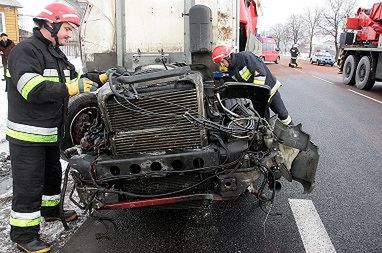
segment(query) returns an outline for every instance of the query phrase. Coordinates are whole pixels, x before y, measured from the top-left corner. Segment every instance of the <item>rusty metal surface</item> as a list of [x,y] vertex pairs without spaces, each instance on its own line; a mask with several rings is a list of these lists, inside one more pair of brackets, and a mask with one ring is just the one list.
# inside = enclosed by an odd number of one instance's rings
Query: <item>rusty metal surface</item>
[[135,208],[151,206],[160,205],[170,204],[182,202],[192,201],[199,200],[203,201],[204,200],[221,201],[223,200],[221,196],[214,194],[192,194],[194,195],[179,196],[175,197],[161,198],[149,199],[145,200],[127,201],[114,203],[110,203],[103,206],[101,209],[107,210],[108,209],[122,209]]

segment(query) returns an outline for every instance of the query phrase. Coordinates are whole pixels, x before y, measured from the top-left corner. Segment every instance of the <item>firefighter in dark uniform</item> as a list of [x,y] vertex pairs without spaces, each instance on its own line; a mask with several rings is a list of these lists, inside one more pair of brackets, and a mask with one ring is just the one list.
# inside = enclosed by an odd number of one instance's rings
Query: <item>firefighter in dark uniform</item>
[[291,58],[291,62],[289,63],[289,67],[298,67],[297,60],[297,58],[300,53],[298,49],[298,44],[294,44],[290,50]]
[[[73,66],[59,47],[66,44],[71,37],[74,29],[80,25],[80,18],[77,12],[71,7],[62,3],[52,3],[44,8],[34,20],[38,27],[34,28],[33,36],[19,43],[10,54],[6,76],[8,91],[8,118],[6,132],[6,137],[9,142],[13,181],[13,190],[12,209],[10,214],[11,240],[17,243],[17,247],[25,252],[50,252],[50,245],[39,238],[39,232],[41,217],[44,217],[46,222],[59,220],[59,203],[61,188],[62,171],[58,143],[69,96],[85,92],[95,91],[99,85],[107,81],[106,75],[78,76]],[[74,220],[78,217],[74,210],[66,210],[63,215],[68,222]]]
[[244,82],[270,86],[271,92],[270,108],[277,115],[281,122],[287,125],[291,124],[292,120],[284,104],[278,89],[282,85],[271,73],[263,61],[250,51],[244,51],[237,53],[233,53],[233,49],[230,47],[221,45],[216,47],[215,47],[212,53],[212,59],[214,63],[220,63],[221,66],[228,68],[229,74],[232,78],[239,82]]

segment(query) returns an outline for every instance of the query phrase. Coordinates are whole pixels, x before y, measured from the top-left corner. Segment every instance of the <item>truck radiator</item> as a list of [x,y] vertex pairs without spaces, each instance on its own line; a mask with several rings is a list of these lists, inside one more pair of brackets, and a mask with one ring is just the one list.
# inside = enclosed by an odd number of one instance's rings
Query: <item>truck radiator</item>
[[[155,115],[150,114],[150,112],[164,114],[169,114],[181,116],[188,110],[191,114],[196,115],[200,113],[197,108],[201,108],[197,101],[204,101],[199,99],[195,88],[183,90],[177,89],[170,89],[154,93],[144,94],[137,100],[129,100],[132,105],[120,98],[116,101],[114,95],[110,96],[107,101],[106,109],[110,124],[110,130],[113,135],[111,139],[114,155],[123,155],[135,153],[171,150],[185,148],[194,148],[202,146],[202,131],[182,117]],[[142,113],[136,112],[141,109]]]

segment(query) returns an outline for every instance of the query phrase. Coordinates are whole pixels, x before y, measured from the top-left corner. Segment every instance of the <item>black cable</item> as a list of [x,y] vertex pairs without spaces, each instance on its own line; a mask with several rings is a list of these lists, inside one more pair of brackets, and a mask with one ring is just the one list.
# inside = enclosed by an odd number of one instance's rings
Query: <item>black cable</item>
[[65,170],[63,186],[60,196],[59,214],[60,216],[61,221],[65,229],[65,230],[69,230],[69,227],[67,223],[65,218],[64,207],[65,194],[68,182],[68,176],[70,168],[69,164],[68,164],[66,169]]
[[226,152],[226,157],[223,163],[224,164],[228,161],[230,157],[228,148],[225,144],[221,138],[221,137],[214,133],[211,135],[213,136],[217,139],[220,144],[224,149]]
[[74,184],[72,188],[71,192],[69,196],[69,198],[72,202],[73,203],[78,207],[83,210],[87,209],[85,208],[87,207],[83,206],[79,203],[73,198],[73,194],[76,187],[75,184]]

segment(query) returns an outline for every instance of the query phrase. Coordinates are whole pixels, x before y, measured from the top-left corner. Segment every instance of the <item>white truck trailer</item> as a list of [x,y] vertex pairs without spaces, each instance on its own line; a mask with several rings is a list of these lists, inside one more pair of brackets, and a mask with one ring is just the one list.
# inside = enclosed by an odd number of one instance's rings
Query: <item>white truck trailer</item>
[[261,4],[259,0],[130,0],[88,0],[87,5],[80,32],[82,60],[87,71],[102,70],[116,65],[123,66],[130,70],[140,65],[164,62],[202,63],[214,68],[210,60],[211,51],[215,45],[222,44],[234,46],[239,50],[249,50],[259,53],[262,44],[256,39],[256,30],[257,18],[261,13]]

